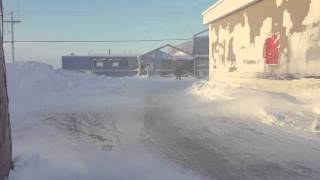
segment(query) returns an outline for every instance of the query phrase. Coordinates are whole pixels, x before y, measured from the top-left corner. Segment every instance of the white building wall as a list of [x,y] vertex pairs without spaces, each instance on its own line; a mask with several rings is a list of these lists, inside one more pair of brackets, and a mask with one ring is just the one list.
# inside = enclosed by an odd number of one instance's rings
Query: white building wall
[[[239,75],[254,76],[261,74],[290,74],[313,75],[320,75],[320,13],[319,9],[320,5],[320,0],[262,0],[246,8],[227,16],[222,16],[222,19],[218,19],[217,14],[214,13],[216,8],[225,5],[221,2],[213,8],[207,10],[204,14],[204,20],[209,22],[210,50],[210,75],[212,79],[218,73],[224,72],[228,75],[233,74]],[[269,66],[265,65],[264,50],[264,46],[266,39],[276,33],[280,38],[279,66]],[[235,1],[225,0],[229,4],[236,4]],[[235,9],[233,5],[231,9]],[[212,23],[210,19],[214,20]]]

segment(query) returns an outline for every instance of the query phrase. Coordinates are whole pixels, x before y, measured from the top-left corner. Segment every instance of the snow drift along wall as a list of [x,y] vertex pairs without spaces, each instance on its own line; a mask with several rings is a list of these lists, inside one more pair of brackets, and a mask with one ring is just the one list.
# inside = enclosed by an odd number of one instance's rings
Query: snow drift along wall
[[238,1],[222,0],[203,13],[205,23],[209,25],[210,47],[210,74],[211,78],[219,73],[231,75],[245,75],[284,74],[315,75],[320,75],[320,12],[318,9],[320,6],[320,0],[242,0]]

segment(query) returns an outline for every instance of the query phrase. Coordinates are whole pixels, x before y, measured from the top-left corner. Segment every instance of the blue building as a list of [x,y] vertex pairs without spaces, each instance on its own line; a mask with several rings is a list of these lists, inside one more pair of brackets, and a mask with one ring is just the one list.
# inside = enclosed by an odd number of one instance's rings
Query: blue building
[[99,75],[112,76],[112,77],[127,76],[134,76],[138,74],[139,68],[138,55],[128,54],[109,54],[105,55],[82,56],[71,55],[62,56],[62,69],[79,72],[85,72],[89,71]]

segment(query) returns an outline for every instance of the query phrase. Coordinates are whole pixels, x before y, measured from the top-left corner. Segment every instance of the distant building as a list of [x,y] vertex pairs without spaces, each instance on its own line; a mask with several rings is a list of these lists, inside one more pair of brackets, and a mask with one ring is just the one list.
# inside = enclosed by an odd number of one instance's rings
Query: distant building
[[148,73],[152,75],[163,75],[161,76],[169,75],[174,73],[177,67],[181,67],[185,75],[193,75],[193,56],[187,52],[179,48],[169,44],[163,46],[148,52],[140,56],[141,64],[144,68],[146,72],[144,73]]
[[174,46],[185,51],[192,55],[194,59],[194,64],[193,75],[198,78],[207,78],[209,74],[209,40],[208,29],[205,30],[200,32],[194,35],[192,40]]
[[320,0],[220,0],[203,12],[203,22],[209,26],[210,48],[209,54],[210,62],[210,78],[221,76],[267,77],[274,76],[278,77],[295,76],[320,76],[320,70]]
[[117,55],[109,54],[111,55],[105,55],[83,56],[75,56],[77,55],[62,56],[62,68],[65,70],[69,70],[73,71],[82,72],[89,71],[99,75],[112,76],[133,76],[137,75],[139,70],[138,55],[125,54],[121,54]]
[[209,40],[208,29],[194,35],[193,38],[193,47],[192,52],[194,59],[194,73],[195,77],[202,78],[207,78],[209,75]]

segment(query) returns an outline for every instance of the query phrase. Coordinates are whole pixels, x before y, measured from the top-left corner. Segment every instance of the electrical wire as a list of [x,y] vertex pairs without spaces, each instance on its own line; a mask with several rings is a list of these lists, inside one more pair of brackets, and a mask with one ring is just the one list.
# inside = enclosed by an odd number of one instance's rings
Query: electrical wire
[[[192,38],[174,38],[170,39],[170,38],[168,39],[141,39],[123,40],[18,40],[13,42],[16,43],[131,43],[148,42],[157,42],[176,41],[185,41],[192,40]],[[12,41],[2,41],[5,43],[12,43]]]

